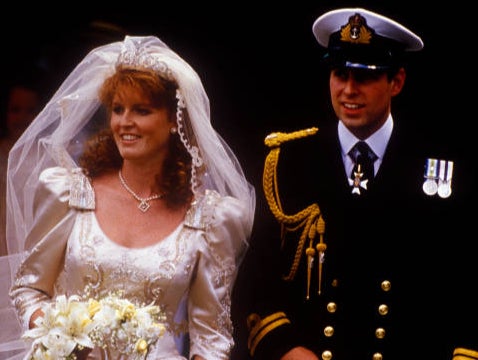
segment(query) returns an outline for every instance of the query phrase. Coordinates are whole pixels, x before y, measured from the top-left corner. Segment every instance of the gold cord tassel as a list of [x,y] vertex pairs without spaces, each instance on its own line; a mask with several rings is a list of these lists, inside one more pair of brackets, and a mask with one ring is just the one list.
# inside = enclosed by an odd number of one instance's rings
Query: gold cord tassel
[[323,264],[325,255],[325,251],[327,247],[328,246],[324,243],[325,225],[325,221],[320,217],[317,223],[317,231],[319,234],[319,242],[316,246],[318,254],[318,295],[321,295],[322,286],[322,276]]
[[307,261],[308,261],[307,268],[307,288],[306,299],[308,300],[310,297],[310,290],[311,276],[313,265],[315,255],[316,251],[313,247],[313,241],[311,238],[309,247],[306,249]]

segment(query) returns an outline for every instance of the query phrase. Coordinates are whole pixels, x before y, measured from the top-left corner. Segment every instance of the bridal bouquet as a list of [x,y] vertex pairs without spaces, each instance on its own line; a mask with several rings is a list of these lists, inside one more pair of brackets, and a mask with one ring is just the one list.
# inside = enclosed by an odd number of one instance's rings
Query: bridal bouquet
[[117,294],[112,293],[107,296],[98,300],[89,298],[86,302],[79,296],[73,295],[69,297],[62,295],[43,309],[44,315],[35,320],[36,327],[25,332],[23,338],[32,341],[32,347],[28,359],[33,360],[59,359],[70,360],[76,359],[74,351],[89,348],[100,347],[114,350],[133,359],[144,359],[151,345],[165,333],[164,316],[157,305],[138,306]]

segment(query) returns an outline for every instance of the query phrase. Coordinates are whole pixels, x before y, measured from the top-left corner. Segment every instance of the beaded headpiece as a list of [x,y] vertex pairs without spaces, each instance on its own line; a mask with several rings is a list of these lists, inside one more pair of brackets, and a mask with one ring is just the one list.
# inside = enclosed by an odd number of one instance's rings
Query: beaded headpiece
[[156,56],[147,52],[148,49],[144,47],[139,47],[141,48],[125,49],[123,50],[118,57],[116,64],[116,66],[124,66],[136,69],[144,69],[144,68],[153,70],[158,73],[165,78],[169,80],[174,80],[174,77],[166,62],[160,59]]

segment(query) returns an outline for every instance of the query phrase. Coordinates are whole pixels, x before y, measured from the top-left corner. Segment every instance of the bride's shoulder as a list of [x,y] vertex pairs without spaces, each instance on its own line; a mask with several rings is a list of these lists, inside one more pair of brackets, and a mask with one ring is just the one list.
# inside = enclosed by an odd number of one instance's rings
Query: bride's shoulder
[[44,195],[45,192],[57,198],[67,199],[70,207],[85,209],[94,209],[95,205],[94,194],[90,181],[80,168],[69,169],[57,166],[55,167],[49,167],[42,171],[39,177],[39,193]]
[[229,196],[222,196],[217,191],[207,190],[206,192],[194,200],[186,216],[186,224],[192,227],[201,228],[205,228],[211,225],[222,223],[232,220],[236,220],[241,219],[245,209],[244,204],[236,198]]

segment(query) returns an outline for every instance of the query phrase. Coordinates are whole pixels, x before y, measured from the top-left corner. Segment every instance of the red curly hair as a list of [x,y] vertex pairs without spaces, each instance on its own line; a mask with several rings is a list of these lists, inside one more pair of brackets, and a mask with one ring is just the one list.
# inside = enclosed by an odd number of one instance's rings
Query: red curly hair
[[[126,87],[138,90],[151,101],[153,105],[159,108],[166,107],[172,119],[175,119],[177,106],[176,91],[179,85],[174,81],[165,79],[157,73],[151,70],[135,69],[119,66],[114,74],[105,80],[99,92],[99,98],[106,110],[109,119],[113,100],[116,93]],[[170,157],[165,161],[161,170],[162,176],[157,178],[158,185],[165,193],[165,200],[167,205],[172,208],[183,206],[191,202],[193,195],[191,187],[191,174],[192,162],[191,157],[181,141],[178,134],[172,134],[169,143]],[[111,128],[99,130],[93,137],[87,140],[84,153],[80,156],[79,163],[89,177],[94,178],[106,172],[120,169],[123,162],[122,158],[115,143]],[[187,120],[187,112],[184,108],[183,115]]]

